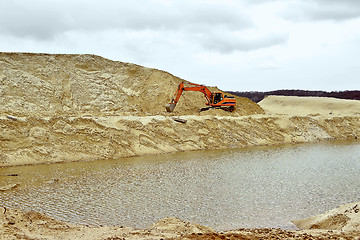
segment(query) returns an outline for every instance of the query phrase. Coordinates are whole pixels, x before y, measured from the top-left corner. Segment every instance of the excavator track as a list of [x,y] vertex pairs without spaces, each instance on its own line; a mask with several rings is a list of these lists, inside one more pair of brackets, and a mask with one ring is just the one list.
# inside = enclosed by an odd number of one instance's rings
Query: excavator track
[[210,109],[221,109],[225,111],[232,112],[236,109],[235,108],[234,106],[231,106],[227,107],[207,107],[199,109],[199,112],[206,111]]

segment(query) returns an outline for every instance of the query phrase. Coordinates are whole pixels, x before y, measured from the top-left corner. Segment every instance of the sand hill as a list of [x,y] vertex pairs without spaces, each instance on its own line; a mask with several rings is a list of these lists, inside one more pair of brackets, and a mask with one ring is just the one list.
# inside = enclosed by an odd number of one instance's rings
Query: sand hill
[[[95,55],[61,55],[18,53],[0,53],[0,91],[2,98],[2,103],[0,107],[0,114],[7,114],[20,117],[25,116],[53,117],[64,116],[82,116],[86,115],[95,116],[118,115],[130,114],[139,116],[152,115],[162,115],[166,113],[165,106],[172,98],[180,82],[185,81],[166,72],[133,64],[113,61]],[[201,92],[185,92],[175,109],[175,114],[197,114],[198,109],[205,106],[206,100]],[[238,104],[237,110],[230,116],[236,116],[263,113],[262,109],[256,104],[246,98],[236,97]],[[214,115],[213,111],[201,112],[202,115]],[[230,115],[223,111],[217,111],[216,115]],[[213,91],[217,88],[209,88]]]

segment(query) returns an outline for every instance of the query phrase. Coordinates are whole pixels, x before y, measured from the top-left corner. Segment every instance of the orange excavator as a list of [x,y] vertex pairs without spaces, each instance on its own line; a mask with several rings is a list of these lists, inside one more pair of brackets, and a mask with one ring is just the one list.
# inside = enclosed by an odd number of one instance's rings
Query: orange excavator
[[210,106],[208,107],[199,109],[201,110],[199,111],[209,110],[207,109],[214,108],[220,108],[224,110],[229,111],[231,112],[235,110],[236,100],[234,97],[227,96],[225,95],[221,92],[212,92],[205,86],[188,82],[186,84],[191,85],[193,86],[184,86],[185,82],[181,82],[179,85],[177,90],[172,100],[169,104],[166,105],[166,108],[167,112],[173,112],[173,111],[181,96],[184,90],[185,91],[195,91],[202,92],[204,95],[207,101],[206,105]]

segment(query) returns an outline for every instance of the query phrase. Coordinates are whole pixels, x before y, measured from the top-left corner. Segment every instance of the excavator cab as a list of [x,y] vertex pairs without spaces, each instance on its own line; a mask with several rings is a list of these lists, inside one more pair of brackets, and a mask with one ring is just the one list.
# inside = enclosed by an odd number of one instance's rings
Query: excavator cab
[[213,95],[213,104],[216,104],[222,101],[223,99],[223,94],[220,92],[215,92]]

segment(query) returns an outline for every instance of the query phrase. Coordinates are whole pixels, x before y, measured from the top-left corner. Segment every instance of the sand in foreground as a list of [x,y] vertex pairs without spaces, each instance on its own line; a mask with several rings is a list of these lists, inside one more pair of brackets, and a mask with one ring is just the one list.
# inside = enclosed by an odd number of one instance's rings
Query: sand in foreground
[[[295,231],[276,229],[240,229],[231,231],[217,232],[208,227],[185,221],[175,218],[167,218],[159,220],[151,226],[145,229],[135,229],[121,226],[115,227],[96,227],[76,226],[65,222],[59,221],[42,214],[33,211],[25,212],[19,210],[0,207],[0,239],[45,239],[49,240],[62,239],[76,240],[79,239],[102,239],[106,240],[125,239],[262,239],[330,239],[360,239],[360,215],[359,210],[360,202],[343,205],[321,215],[301,220],[295,220],[296,224],[306,229]],[[341,221],[337,221],[341,215]]]

